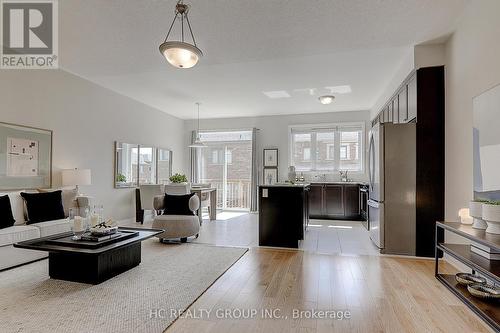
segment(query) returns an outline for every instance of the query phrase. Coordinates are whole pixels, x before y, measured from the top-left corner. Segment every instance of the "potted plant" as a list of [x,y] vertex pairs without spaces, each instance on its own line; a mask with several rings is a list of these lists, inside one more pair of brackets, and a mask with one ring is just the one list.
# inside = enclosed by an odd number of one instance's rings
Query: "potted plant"
[[188,181],[186,175],[177,173],[173,175],[168,179],[174,184],[187,184]]
[[500,234],[500,201],[490,201],[483,204],[482,210],[483,214],[483,219],[487,222],[487,227],[486,232],[493,234]]
[[479,229],[483,229],[483,230],[487,228],[487,224],[486,223],[483,219],[483,204],[488,202],[488,200],[480,199],[476,199],[472,201],[471,201],[469,205],[469,209],[470,211],[469,215],[472,217],[474,221],[472,225],[472,228]]

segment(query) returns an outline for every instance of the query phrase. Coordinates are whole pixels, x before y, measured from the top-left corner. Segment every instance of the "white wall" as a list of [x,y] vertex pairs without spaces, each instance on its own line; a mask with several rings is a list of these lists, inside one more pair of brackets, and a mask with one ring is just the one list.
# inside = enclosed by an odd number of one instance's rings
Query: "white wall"
[[446,220],[456,220],[459,208],[468,207],[468,201],[473,197],[473,182],[472,109],[472,98],[500,83],[500,21],[497,16],[500,11],[500,0],[482,0],[480,1],[471,1],[458,25],[456,30],[446,46],[446,170],[445,180],[446,192]]
[[81,187],[81,192],[92,196],[105,207],[106,214],[116,219],[122,219],[134,216],[134,195],[132,189],[114,189],[113,179],[114,145],[115,140],[133,143],[150,144],[173,149],[173,171],[183,171],[184,154],[186,150],[183,138],[183,121],[150,107],[101,87],[81,78],[60,70],[2,70],[0,74],[0,121],[49,129],[54,131],[53,144],[53,187],[61,186],[60,169],[73,168],[91,168],[93,185]]
[[[370,128],[369,118],[370,116],[370,111],[350,111],[348,112],[338,112],[311,114],[293,115],[252,117],[211,119],[202,119],[200,123],[201,129],[248,129],[254,127],[258,129],[257,148],[257,155],[259,158],[259,164],[260,168],[258,177],[262,177],[262,162],[261,160],[264,148],[279,148],[279,177],[280,181],[286,180],[288,169],[288,133],[290,125],[311,124],[347,122],[365,122],[367,132]],[[185,141],[186,147],[191,141],[191,131],[197,128],[196,121],[186,121]],[[357,180],[367,180],[366,172],[363,174],[349,174],[349,177]],[[338,180],[338,173],[329,175],[329,180]],[[185,165],[189,165],[189,154],[185,154]]]

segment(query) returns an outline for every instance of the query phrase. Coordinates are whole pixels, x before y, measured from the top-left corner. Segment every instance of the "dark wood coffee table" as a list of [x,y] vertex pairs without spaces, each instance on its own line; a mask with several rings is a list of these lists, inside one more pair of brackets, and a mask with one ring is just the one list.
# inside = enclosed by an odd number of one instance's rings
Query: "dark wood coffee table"
[[107,243],[102,246],[93,248],[82,247],[77,244],[73,246],[69,243],[56,243],[54,240],[64,239],[73,234],[65,233],[21,242],[14,244],[14,247],[49,252],[49,274],[51,278],[91,284],[98,284],[126,271],[140,264],[141,260],[141,242],[157,235],[163,232],[163,230],[155,229],[127,228],[119,228],[119,231],[130,231],[137,232],[137,235],[124,239],[119,239],[115,242]]

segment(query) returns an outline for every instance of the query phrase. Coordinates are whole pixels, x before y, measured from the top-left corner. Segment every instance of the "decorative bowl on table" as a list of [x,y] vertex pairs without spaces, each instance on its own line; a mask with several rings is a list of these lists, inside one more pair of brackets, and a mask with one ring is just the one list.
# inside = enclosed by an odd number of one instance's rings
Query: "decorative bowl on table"
[[467,286],[468,291],[474,296],[480,298],[491,300],[495,300],[500,299],[500,288],[497,287],[492,285],[482,284],[473,284]]
[[92,236],[104,236],[113,234],[117,232],[118,228],[111,220],[107,221],[99,224],[89,229]]
[[468,273],[457,273],[455,276],[456,281],[460,284],[470,286],[468,285],[477,284],[486,284],[487,280],[484,278],[480,276]]

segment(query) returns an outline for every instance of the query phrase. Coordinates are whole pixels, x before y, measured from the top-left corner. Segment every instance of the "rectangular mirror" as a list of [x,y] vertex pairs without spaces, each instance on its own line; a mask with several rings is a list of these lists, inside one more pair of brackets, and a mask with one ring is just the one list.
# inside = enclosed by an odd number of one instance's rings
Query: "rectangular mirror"
[[168,182],[172,172],[172,151],[168,149],[160,148],[149,145],[134,144],[119,142],[115,142],[115,188],[135,188],[142,184],[164,184]]
[[498,200],[500,197],[500,174],[498,170],[500,163],[500,133],[498,129],[500,128],[500,84],[473,99],[473,135],[474,185],[474,190],[477,196],[480,192],[482,197]]

